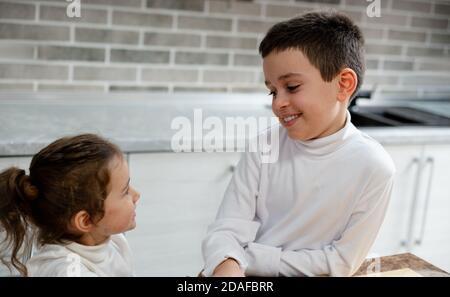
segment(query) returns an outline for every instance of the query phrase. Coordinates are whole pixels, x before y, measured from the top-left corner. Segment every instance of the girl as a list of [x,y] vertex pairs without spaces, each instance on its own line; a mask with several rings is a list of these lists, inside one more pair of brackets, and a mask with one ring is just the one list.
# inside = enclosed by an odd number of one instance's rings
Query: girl
[[[25,276],[133,276],[131,254],[126,240],[122,233],[135,228],[135,206],[141,195],[131,187],[127,163],[118,147],[96,135],[86,134],[73,137],[59,139],[43,149],[33,157],[30,167],[30,175],[26,175],[24,170],[12,167],[0,173],[0,226],[4,229],[6,236],[5,242],[12,253],[8,260],[1,250],[0,258],[3,263],[12,266]],[[20,250],[29,248],[32,241],[27,238],[30,231],[37,236],[37,248],[26,265],[19,260]]]

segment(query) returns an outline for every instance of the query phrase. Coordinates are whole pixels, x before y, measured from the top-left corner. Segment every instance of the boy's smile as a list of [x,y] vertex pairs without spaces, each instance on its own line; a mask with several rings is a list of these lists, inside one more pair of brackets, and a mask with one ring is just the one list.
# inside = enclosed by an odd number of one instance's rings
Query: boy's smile
[[299,113],[297,114],[285,116],[281,118],[284,123],[284,126],[289,127],[293,125],[296,121],[302,114],[303,113]]
[[346,102],[338,101],[339,83],[339,74],[330,82],[324,81],[318,69],[312,65],[306,56],[299,49],[290,49],[282,51],[274,51],[264,58],[263,65],[265,78],[265,82],[273,97],[272,108],[275,115],[279,118],[280,122],[287,130],[290,137],[299,140],[309,140],[330,135],[342,128],[345,123],[346,109]]

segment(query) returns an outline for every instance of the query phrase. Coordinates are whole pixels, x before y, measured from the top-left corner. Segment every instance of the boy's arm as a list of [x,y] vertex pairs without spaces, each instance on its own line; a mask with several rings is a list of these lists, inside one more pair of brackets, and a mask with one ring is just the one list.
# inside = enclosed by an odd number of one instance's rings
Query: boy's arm
[[239,263],[233,258],[228,258],[225,260],[216,267],[213,273],[213,276],[222,277],[245,277],[244,272]]
[[259,181],[259,175],[260,167],[257,153],[245,153],[238,165],[227,189],[217,215],[215,222],[209,226],[207,235],[202,243],[202,251],[205,265],[203,274],[206,276],[211,276],[218,265],[228,258],[234,259],[239,265],[243,272],[247,265],[244,248],[248,243],[253,241],[259,228],[260,224],[254,220],[256,209],[256,198]]
[[260,276],[315,276],[320,275],[343,276],[349,276],[355,273],[366,257],[376,237],[385,215],[393,185],[393,172],[386,176],[375,178],[368,185],[364,195],[359,200],[341,237],[319,250],[305,249],[289,251],[283,251],[279,248],[254,243],[250,243],[246,250],[246,257],[248,262],[247,275]]

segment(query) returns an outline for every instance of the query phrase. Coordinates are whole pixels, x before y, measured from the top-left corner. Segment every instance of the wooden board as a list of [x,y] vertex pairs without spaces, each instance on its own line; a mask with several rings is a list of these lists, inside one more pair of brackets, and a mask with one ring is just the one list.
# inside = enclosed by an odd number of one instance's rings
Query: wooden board
[[401,269],[388,271],[376,273],[372,273],[365,275],[361,275],[361,277],[422,277],[422,275],[409,268],[403,268],[405,269]]

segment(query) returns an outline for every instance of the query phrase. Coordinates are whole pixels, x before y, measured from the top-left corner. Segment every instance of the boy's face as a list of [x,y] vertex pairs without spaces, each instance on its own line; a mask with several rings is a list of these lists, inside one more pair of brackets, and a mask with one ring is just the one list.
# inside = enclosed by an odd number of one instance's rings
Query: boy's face
[[273,52],[264,58],[263,63],[263,67],[265,78],[265,82],[268,88],[273,95],[272,107],[274,114],[278,117],[280,122],[287,130],[289,137],[299,140],[308,140],[330,135],[343,127],[342,118],[342,104],[337,100],[337,96],[339,89],[339,84],[336,77],[330,82],[325,82],[322,78],[319,70],[311,64],[306,56],[300,50],[290,49],[279,52]]

